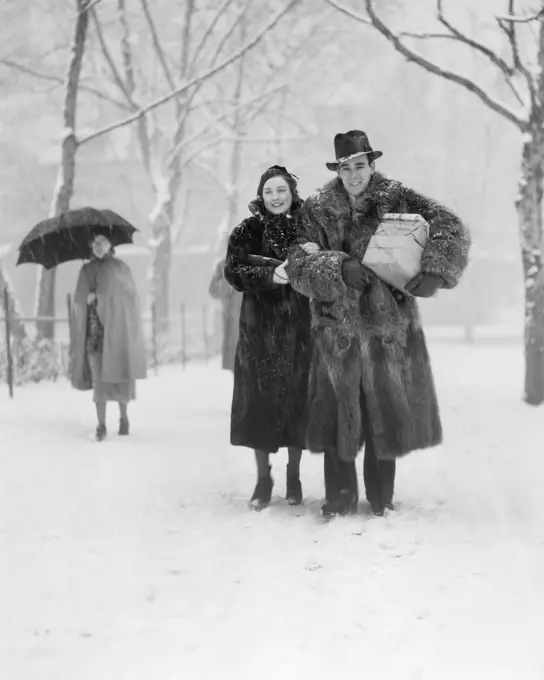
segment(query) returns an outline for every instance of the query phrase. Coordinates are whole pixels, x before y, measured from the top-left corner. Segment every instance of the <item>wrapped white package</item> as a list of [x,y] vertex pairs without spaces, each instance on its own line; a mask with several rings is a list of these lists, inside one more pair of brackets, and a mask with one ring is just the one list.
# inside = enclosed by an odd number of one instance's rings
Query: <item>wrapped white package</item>
[[408,282],[416,276],[421,270],[421,262],[423,250],[429,237],[429,225],[423,217],[417,214],[385,213],[375,233],[371,238],[362,262],[367,267],[373,271],[383,281],[402,291]]

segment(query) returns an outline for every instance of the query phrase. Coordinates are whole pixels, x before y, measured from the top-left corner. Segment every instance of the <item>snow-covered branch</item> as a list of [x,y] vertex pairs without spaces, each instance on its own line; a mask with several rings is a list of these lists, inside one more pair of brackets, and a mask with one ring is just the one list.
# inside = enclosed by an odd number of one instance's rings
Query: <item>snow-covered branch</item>
[[157,30],[149,9],[147,0],[140,0],[143,13],[150,32],[151,38],[155,53],[163,71],[166,80],[168,85],[171,89],[175,89],[176,85],[169,69],[164,52],[159,40]]
[[535,13],[525,16],[517,16],[512,14],[503,16],[497,16],[497,19],[501,21],[513,23],[527,23],[544,18],[544,6],[542,9]]
[[234,62],[259,43],[267,32],[271,30],[280,22],[282,18],[298,4],[301,0],[289,0],[285,7],[281,10],[259,31],[239,49],[219,63],[200,74],[192,78],[172,91],[143,107],[132,115],[113,123],[93,132],[79,140],[79,144],[83,144],[91,140],[132,123],[151,111],[161,106],[172,99],[187,91],[195,85],[212,77]]
[[[0,64],[31,76],[35,78],[58,84],[63,85],[66,80],[62,77],[40,71],[36,69],[17,62],[11,59],[1,58]],[[79,89],[95,96],[119,108],[127,111],[131,109],[125,104],[117,100],[90,86],[84,84],[80,84]]]
[[93,9],[91,14],[102,53],[112,75],[115,84],[125,99],[132,110],[136,110],[139,108],[133,99],[118,69],[107,45],[99,18],[97,12]]
[[455,36],[448,33],[422,32],[403,31],[398,33],[398,38],[410,38],[426,40],[431,39],[443,39],[456,40]]
[[90,0],[87,5],[82,8],[81,10],[82,14],[84,12],[88,12],[94,9],[102,0]]
[[223,15],[228,9],[234,0],[224,0],[223,4],[218,9],[212,20],[208,25],[200,41],[194,51],[190,67],[190,71],[194,70],[195,65],[201,52],[204,48],[209,38],[212,34],[217,24]]
[[170,164],[181,151],[189,144],[193,142],[226,118],[231,116],[238,111],[243,110],[249,107],[253,104],[270,97],[288,86],[285,82],[274,87],[269,89],[241,103],[237,106],[229,108],[226,112],[214,118],[189,137],[182,140],[170,153],[168,163]]
[[437,16],[438,20],[445,28],[449,30],[452,36],[462,43],[481,53],[503,72],[509,78],[513,73],[513,69],[494,51],[482,43],[468,36],[454,25],[446,18],[443,7],[443,0],[436,0],[437,4]]
[[381,33],[406,60],[416,63],[429,72],[442,78],[456,83],[474,94],[491,109],[513,123],[522,131],[526,125],[526,110],[520,114],[513,110],[507,105],[495,99],[485,89],[469,78],[448,69],[443,68],[406,45],[379,17],[375,12],[372,0],[364,0],[368,17],[363,16],[339,4],[333,0],[327,0],[328,3],[334,6],[348,16],[367,25],[371,24]]

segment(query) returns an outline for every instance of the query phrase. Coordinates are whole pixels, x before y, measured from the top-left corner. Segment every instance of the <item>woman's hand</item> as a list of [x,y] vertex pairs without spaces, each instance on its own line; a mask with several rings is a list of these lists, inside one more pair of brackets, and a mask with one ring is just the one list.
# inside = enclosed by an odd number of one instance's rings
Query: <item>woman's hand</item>
[[300,246],[305,253],[308,254],[319,252],[321,249],[319,245],[313,242],[308,242],[306,243],[300,245]]
[[87,304],[90,304],[94,303],[97,298],[96,293],[92,292],[87,295]]
[[288,276],[285,269],[287,262],[286,261],[280,265],[274,270],[273,277],[273,282],[277,284],[284,285],[289,282]]

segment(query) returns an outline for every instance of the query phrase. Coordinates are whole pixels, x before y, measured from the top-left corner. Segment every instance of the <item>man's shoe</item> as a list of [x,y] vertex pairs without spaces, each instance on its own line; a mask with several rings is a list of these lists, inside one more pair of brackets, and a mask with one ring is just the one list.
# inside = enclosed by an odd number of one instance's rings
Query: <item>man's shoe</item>
[[338,516],[343,516],[357,512],[357,499],[354,499],[351,493],[347,489],[343,489],[340,493],[340,498],[332,501],[328,501],[322,506],[321,511],[322,516],[327,519]]
[[385,512],[385,506],[383,503],[379,502],[370,502],[371,510],[373,515],[378,516],[384,516]]

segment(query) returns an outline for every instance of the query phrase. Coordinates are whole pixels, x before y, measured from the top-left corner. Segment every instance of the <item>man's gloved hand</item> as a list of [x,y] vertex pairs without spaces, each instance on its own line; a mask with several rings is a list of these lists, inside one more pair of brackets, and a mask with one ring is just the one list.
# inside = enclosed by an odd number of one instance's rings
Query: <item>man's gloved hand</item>
[[390,286],[390,289],[395,300],[399,305],[405,303],[408,299],[407,295],[402,292],[394,287]]
[[434,296],[438,290],[444,287],[445,283],[444,279],[441,276],[430,273],[419,273],[406,285],[405,290],[413,296],[428,298]]
[[355,288],[362,291],[370,287],[370,283],[368,277],[365,267],[356,259],[347,259],[343,261],[341,270],[343,279],[347,286]]

